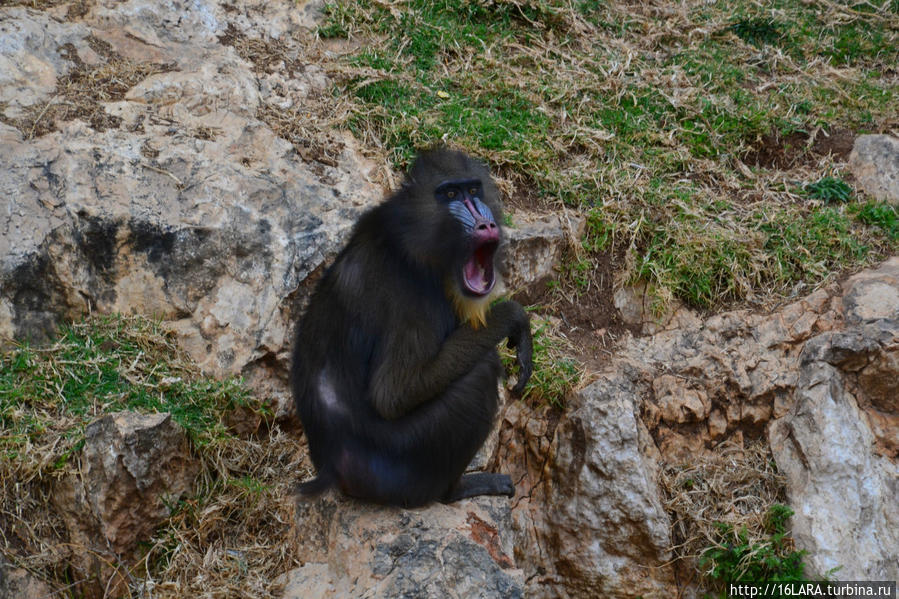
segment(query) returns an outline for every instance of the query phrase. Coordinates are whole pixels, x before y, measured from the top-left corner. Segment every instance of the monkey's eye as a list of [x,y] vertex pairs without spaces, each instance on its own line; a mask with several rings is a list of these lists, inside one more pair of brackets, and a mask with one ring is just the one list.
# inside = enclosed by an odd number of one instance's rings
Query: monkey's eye
[[456,202],[463,199],[467,195],[472,198],[478,197],[483,193],[481,182],[476,179],[462,179],[445,181],[437,185],[434,190],[434,196],[438,201],[447,202]]

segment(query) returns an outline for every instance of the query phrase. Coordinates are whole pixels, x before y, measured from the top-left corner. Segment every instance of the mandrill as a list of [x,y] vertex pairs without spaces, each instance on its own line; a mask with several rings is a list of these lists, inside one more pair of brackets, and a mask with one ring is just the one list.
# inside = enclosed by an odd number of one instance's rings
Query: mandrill
[[347,495],[374,502],[411,507],[437,500],[447,502],[484,494],[513,495],[514,488],[508,475],[488,473],[462,474],[490,432],[497,409],[497,381],[503,372],[496,347],[504,338],[516,351],[520,373],[514,392],[521,392],[532,371],[532,344],[528,316],[514,300],[491,303],[498,276],[498,251],[503,241],[499,195],[486,167],[461,152],[439,148],[421,153],[397,192],[360,217],[347,244],[319,282],[297,331],[292,368],[292,389],[318,477],[299,486],[300,492],[311,496],[335,485]]

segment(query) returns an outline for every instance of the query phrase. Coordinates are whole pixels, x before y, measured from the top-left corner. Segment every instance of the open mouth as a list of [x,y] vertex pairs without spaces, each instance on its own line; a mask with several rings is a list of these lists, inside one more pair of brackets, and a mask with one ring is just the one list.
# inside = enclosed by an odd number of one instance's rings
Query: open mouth
[[470,258],[463,266],[462,276],[465,292],[477,296],[485,296],[492,290],[495,284],[494,261],[494,256],[498,243],[492,240],[479,244],[474,250]]

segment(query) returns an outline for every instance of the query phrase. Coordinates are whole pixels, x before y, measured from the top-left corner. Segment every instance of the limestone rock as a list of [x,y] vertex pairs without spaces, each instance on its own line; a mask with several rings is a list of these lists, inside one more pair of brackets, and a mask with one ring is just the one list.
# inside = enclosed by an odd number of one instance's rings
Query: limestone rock
[[849,158],[849,166],[859,185],[866,193],[877,199],[899,205],[899,138],[888,135],[859,135],[856,140]]
[[634,385],[624,377],[602,379],[580,393],[581,402],[560,421],[550,453],[550,481],[546,501],[547,515],[546,544],[555,548],[555,583],[573,596],[632,597],[636,595],[662,596],[673,582],[672,572],[666,563],[670,557],[669,521],[661,505],[654,464],[644,455],[641,428],[634,399]]
[[191,455],[186,435],[167,413],[144,415],[128,412],[107,415],[89,425],[85,433],[85,443],[81,457],[81,473],[62,479],[54,485],[53,501],[68,530],[75,566],[83,574],[87,586],[94,585],[101,590],[109,584],[111,588],[127,588],[127,579],[121,567],[128,568],[140,541],[148,539],[159,524],[169,513],[167,506],[192,489],[198,470],[198,462]]
[[899,257],[894,257],[876,268],[857,274],[846,281],[843,288],[843,308],[846,319],[852,323],[868,322],[882,319],[899,320]]
[[[705,422],[712,413],[716,414],[716,438],[740,428],[763,426],[776,411],[786,411],[797,374],[796,357],[804,337],[815,325],[804,325],[799,333],[790,330],[781,313],[769,320],[739,311],[715,316],[693,327],[660,332],[653,336],[634,339],[621,350],[622,358],[634,363],[642,362],[653,369],[651,393],[646,393],[643,408],[647,425],[652,429],[661,422],[676,426]],[[710,439],[697,436],[692,428],[688,436],[701,443]],[[669,434],[669,442],[677,439]]]
[[659,407],[661,418],[664,422],[682,424],[688,422],[704,421],[709,415],[711,404],[704,390],[690,388],[689,384],[678,378],[670,375],[663,375],[653,380],[653,388],[656,401]]
[[[850,378],[857,390],[855,394],[876,439],[876,450],[879,454],[896,460],[899,456],[899,257],[887,261],[877,268],[859,273],[846,281],[842,300],[847,322],[860,324],[846,331],[847,335],[861,337],[860,344],[864,344],[864,351],[856,352],[857,357],[851,367],[826,360],[846,371],[850,371],[858,375]],[[841,340],[835,339],[832,345],[837,345]]]
[[[275,99],[270,75],[235,52],[236,37],[280,36],[285,61],[295,60],[302,46],[286,33],[310,24],[307,13],[288,3],[251,2],[231,12],[213,0],[174,5],[132,0],[124,3],[97,3],[80,22],[59,21],[49,14],[17,7],[0,8],[0,67],[0,104],[6,108],[0,119],[0,186],[7,205],[0,213],[0,336],[39,340],[50,335],[59,321],[78,317],[88,310],[150,313],[171,322],[191,354],[207,372],[217,375],[250,371],[259,363],[286,360],[290,323],[302,300],[301,283],[333,254],[359,213],[382,195],[370,175],[374,167],[360,157],[351,138],[332,135],[320,161],[302,156],[293,143],[278,136],[266,107],[269,100],[297,111],[329,85],[319,69],[292,69]],[[22,131],[10,126],[52,102],[66,74],[93,66],[112,69],[127,65],[166,64],[109,101],[99,98],[93,103],[120,126],[94,130],[89,122],[49,111],[41,116],[52,132],[31,139],[27,122]]]
[[515,568],[510,527],[510,507],[508,498],[481,497],[448,505],[437,504],[417,509],[390,508],[360,503],[331,492],[315,500],[297,499],[296,537],[299,553],[306,561],[303,566],[287,573],[284,599],[295,599],[414,596],[432,598],[507,598],[522,597],[523,579],[521,570]]
[[880,351],[875,352],[871,360],[859,373],[859,386],[867,399],[876,407],[885,412],[899,415],[899,332],[895,328],[889,331],[884,328],[879,329],[878,333],[885,333]]
[[109,414],[89,425],[85,433],[85,443],[82,453],[82,476],[89,503],[103,526],[102,532],[117,552],[124,553],[140,539],[145,538],[152,532],[157,522],[169,514],[166,505],[191,490],[198,471],[198,463],[191,455],[188,440],[182,428],[174,422],[168,413],[142,415],[128,412]]
[[794,404],[790,412],[770,424],[769,438],[778,466],[786,475],[790,504],[795,510],[792,525],[798,548],[808,551],[807,561],[811,575],[824,575],[839,566],[833,577],[839,580],[884,580],[899,577],[899,504],[895,501],[899,490],[899,403],[899,302],[899,258],[893,258],[875,269],[852,276],[843,286],[842,304],[847,328],[821,334],[808,341],[801,355],[801,372],[794,395]]
[[606,376],[574,397],[551,435],[551,443],[546,443],[546,418],[527,418],[527,409],[520,405],[507,412],[506,419],[516,418],[520,422],[530,422],[539,427],[525,425],[524,447],[501,440],[502,461],[523,452],[528,463],[541,465],[537,471],[523,476],[511,465],[514,480],[523,479],[516,488],[518,507],[516,548],[529,575],[528,597],[657,597],[668,596],[675,581],[668,561],[670,544],[668,519],[660,502],[654,462],[647,455],[651,441],[637,415],[634,400],[636,386],[627,376]]
[[532,596],[531,587],[544,585],[540,574],[545,572],[545,565],[553,562],[554,557],[542,544],[541,537],[546,527],[545,520],[546,474],[544,468],[559,416],[557,412],[546,406],[536,409],[520,401],[514,401],[507,404],[502,412],[499,430],[499,441],[497,445],[493,470],[509,474],[515,483],[514,508],[511,513],[513,540],[517,564],[524,570],[528,582],[527,597]]
[[806,347],[805,357],[808,362],[822,361],[839,368],[845,376],[848,389],[861,409],[874,436],[875,444],[873,450],[878,454],[895,460],[899,455],[899,319],[893,320],[881,320],[859,326],[849,331],[813,339]]
[[895,580],[899,575],[899,504],[896,499],[899,488],[899,469],[895,462],[877,455],[873,451],[874,437],[855,398],[845,390],[845,377],[833,366],[823,361],[813,360],[804,364],[796,393],[796,402],[788,415],[771,425],[770,442],[778,466],[787,478],[789,505],[796,511],[791,520],[792,532],[798,548],[806,550],[807,573],[813,577],[828,575],[838,580]]
[[585,222],[583,218],[564,215],[541,215],[522,213],[512,213],[513,226],[505,228],[508,237],[506,286],[513,290],[532,284],[540,284],[554,276],[563,252],[571,239],[579,239],[582,234]]
[[59,78],[67,74],[75,64],[73,60],[75,55],[85,62],[95,62],[100,59],[85,41],[89,31],[83,24],[58,21],[45,12],[18,7],[0,9],[0,104],[4,107],[3,116],[12,119],[22,116],[23,109],[49,101]]

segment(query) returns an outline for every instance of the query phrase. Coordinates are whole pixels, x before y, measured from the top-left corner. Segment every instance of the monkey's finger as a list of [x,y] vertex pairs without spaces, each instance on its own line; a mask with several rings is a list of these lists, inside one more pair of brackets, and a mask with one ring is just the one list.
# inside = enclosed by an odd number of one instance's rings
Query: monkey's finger
[[513,387],[512,392],[517,395],[521,395],[532,374],[532,363],[529,355],[523,355],[519,353],[517,358],[517,362],[519,367],[519,375],[516,385]]
[[527,381],[524,377],[520,377],[516,385],[512,388],[511,393],[515,396],[520,396],[522,395],[527,382]]
[[524,330],[516,331],[509,335],[507,342],[507,347],[511,349],[516,349],[520,350],[522,346],[531,343],[529,330],[523,329]]

